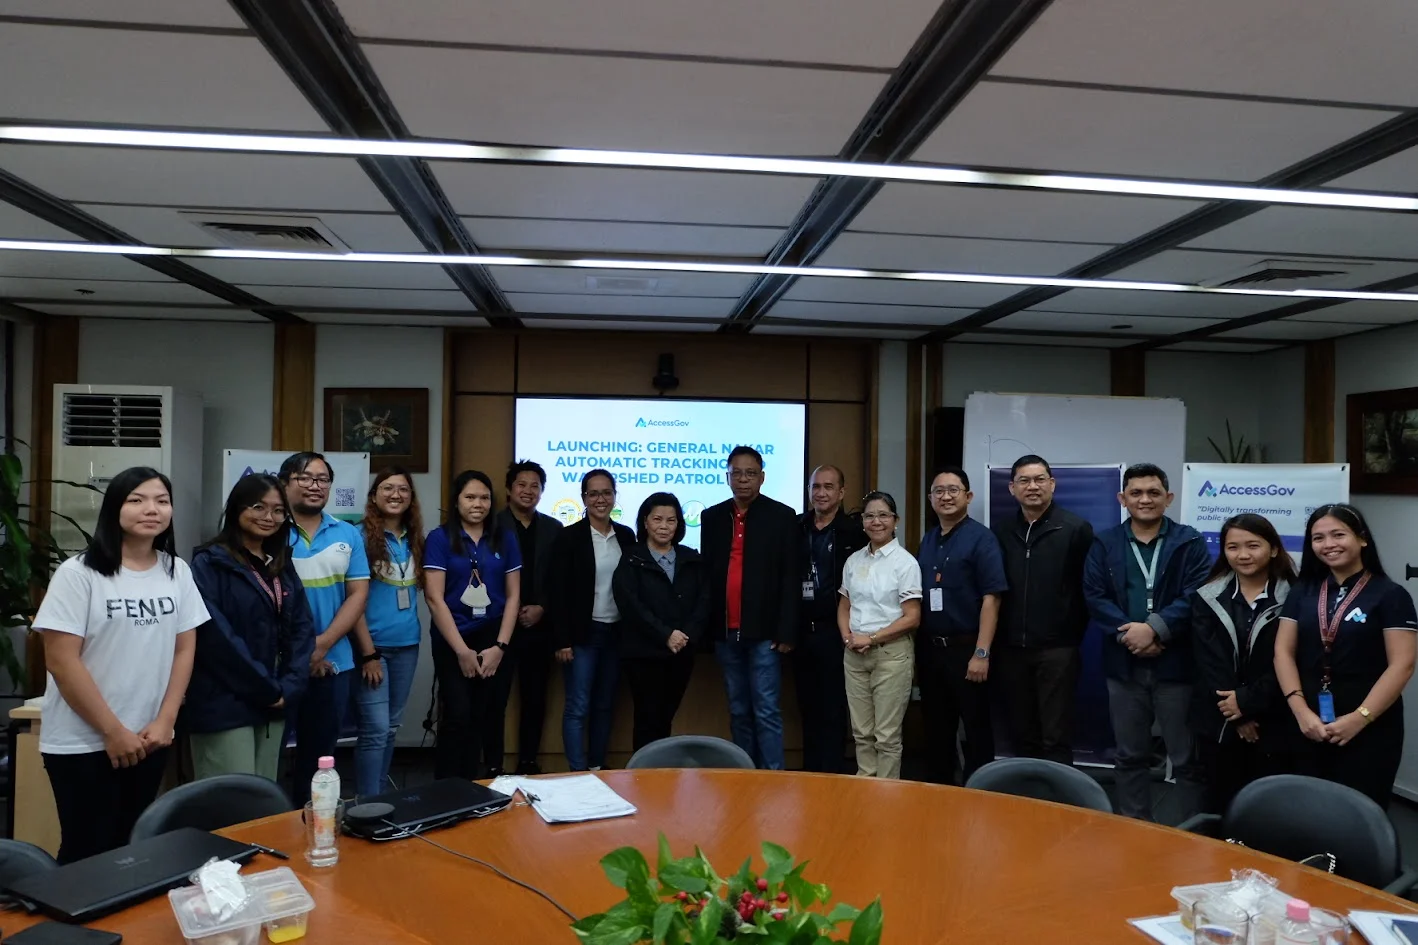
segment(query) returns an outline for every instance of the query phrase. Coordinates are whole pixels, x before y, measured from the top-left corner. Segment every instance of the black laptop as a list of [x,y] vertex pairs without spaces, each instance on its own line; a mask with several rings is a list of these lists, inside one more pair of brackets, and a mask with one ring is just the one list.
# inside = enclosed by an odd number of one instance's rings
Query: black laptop
[[67,922],[86,923],[188,883],[190,875],[214,857],[244,863],[259,851],[249,845],[188,826],[51,870],[32,874],[8,882],[4,889],[10,896],[31,904],[48,916]]
[[351,815],[360,813],[358,807],[348,808],[343,829],[351,835],[373,840],[393,840],[490,814],[505,808],[511,803],[511,797],[471,781],[449,778],[423,785],[360,799],[360,805],[383,803],[393,807],[393,811],[372,822]]

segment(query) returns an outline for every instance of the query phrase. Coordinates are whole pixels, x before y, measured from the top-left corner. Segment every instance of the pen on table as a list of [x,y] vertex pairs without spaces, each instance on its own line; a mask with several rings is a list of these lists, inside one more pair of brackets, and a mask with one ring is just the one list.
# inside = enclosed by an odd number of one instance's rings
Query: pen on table
[[527,800],[534,803],[539,802],[542,800],[539,796],[528,791],[524,788],[522,788],[522,792]]
[[248,842],[257,851],[281,860],[290,860],[289,855],[283,852],[261,844]]

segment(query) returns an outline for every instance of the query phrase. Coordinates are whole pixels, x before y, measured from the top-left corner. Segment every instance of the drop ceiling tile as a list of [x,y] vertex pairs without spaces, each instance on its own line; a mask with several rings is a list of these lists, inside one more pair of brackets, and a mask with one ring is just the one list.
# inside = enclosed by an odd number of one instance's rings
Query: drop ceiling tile
[[47,146],[9,144],[0,146],[0,168],[70,202],[195,207],[264,208],[282,213],[312,207],[348,211],[389,211],[389,205],[352,158],[346,158]]
[[770,319],[760,322],[754,329],[754,335],[779,335],[808,336],[830,338],[854,338],[888,340],[912,340],[920,336],[920,330],[877,329],[879,328],[838,326],[826,327],[783,325],[775,323]]
[[0,277],[73,279],[86,280],[168,281],[167,277],[135,262],[116,256],[8,250],[0,250]]
[[1134,343],[1134,339],[1123,337],[1117,339],[1081,337],[1060,338],[1042,335],[1011,335],[980,333],[966,333],[951,339],[951,344],[982,344],[993,345],[1004,344],[1055,348],[1072,347],[1116,348]]
[[5,62],[5,81],[0,84],[0,115],[34,120],[112,123],[133,126],[173,126],[325,132],[329,129],[255,38],[125,30],[113,30],[7,23],[0,32],[0,62]]
[[787,69],[712,63],[547,55],[459,49],[365,46],[365,51],[414,135],[533,145],[722,153],[820,155],[837,153],[884,84],[883,75]]
[[226,0],[126,0],[122,3],[110,3],[97,6],[90,0],[0,0],[0,15],[25,16],[80,20],[101,20],[115,22],[243,29],[245,24]]
[[488,327],[488,323],[484,318],[472,316],[445,316],[421,315],[417,313],[395,316],[336,313],[309,313],[301,316],[308,321],[319,324],[342,325],[373,325],[391,327]]
[[1386,324],[1402,324],[1418,321],[1418,305],[1399,302],[1373,301],[1349,301],[1288,317],[1293,321],[1321,321],[1369,325]]
[[1265,297],[1223,296],[1171,292],[1092,289],[1069,290],[1032,308],[1039,310],[1149,316],[1175,316],[1219,319],[1240,317],[1275,308],[1286,303],[1284,299]]
[[[1175,282],[1191,284],[1214,284],[1234,278],[1260,265],[1285,265],[1289,258],[1283,254],[1201,252],[1185,250],[1168,250],[1115,273],[1109,278],[1157,282]],[[1412,274],[1418,269],[1418,260],[1412,263],[1353,260],[1332,261],[1303,257],[1294,261],[1303,265],[1318,264],[1335,274],[1315,278],[1313,284],[1315,288],[1338,289],[1354,289],[1376,282]],[[1271,308],[1285,304],[1293,299],[1274,297]],[[1285,289],[1291,286],[1282,284],[1270,286],[1262,285],[1245,287]]]
[[8,203],[0,202],[0,239],[10,240],[57,241],[71,242],[82,241],[80,237],[71,232],[23,211]]
[[1106,195],[1094,195],[957,186],[891,183],[886,185],[852,223],[851,230],[1005,239],[1054,240],[1113,244],[1125,242],[1202,206],[1195,202]]
[[1285,207],[1272,206],[1191,241],[1186,245],[1223,249],[1322,254],[1330,256],[1375,256],[1418,260],[1418,214],[1344,209]]
[[74,316],[84,318],[102,318],[140,320],[185,321],[231,321],[264,323],[268,320],[263,316],[245,310],[235,309],[220,309],[144,308],[125,306],[77,306],[45,303],[33,307],[48,314],[60,316]]
[[1167,346],[1164,351],[1194,351],[1229,354],[1239,354],[1258,353],[1273,350],[1281,346],[1274,344],[1259,343],[1253,344],[1233,344],[1214,342],[1195,341],[1197,342],[1185,342]]
[[1015,287],[965,284],[931,283],[895,280],[856,279],[850,278],[800,277],[784,295],[784,299],[871,304],[893,304],[938,307],[982,307],[1003,299],[1017,291]]
[[732,257],[760,259],[770,251],[783,233],[783,228],[678,225],[469,217],[463,221],[476,242],[486,251],[527,251],[582,252],[616,256],[672,254],[703,259],[711,257]]
[[1279,319],[1225,332],[1216,337],[1224,339],[1244,339],[1298,341],[1305,341],[1329,338],[1370,330],[1378,326],[1364,324],[1309,321],[1297,321],[1289,319]]
[[1366,191],[1390,191],[1408,193],[1418,192],[1418,148],[1410,148],[1330,182],[1329,187],[1345,188]]
[[775,319],[805,319],[849,323],[901,325],[920,326],[921,330],[944,326],[975,313],[976,309],[901,305],[877,305],[783,299],[777,302],[768,312],[768,317]]
[[[1392,113],[1229,100],[1202,99],[1108,91],[994,84],[978,85],[912,157],[924,162],[1126,175],[1248,181],[1257,180],[1385,121]],[[1218,147],[1217,129],[1244,129],[1244,133],[1227,135],[1225,147]]]
[[368,264],[318,261],[190,259],[191,264],[229,283],[251,285],[322,286],[338,288],[452,289],[454,284],[440,266],[429,264]]
[[1056,0],[996,65],[994,74],[1052,79],[1322,99],[1418,105],[1412,58],[1412,39],[1418,32],[1418,7],[1408,0],[1365,0],[1360,6],[1290,0],[1190,0],[1184,3],[1139,3],[1134,0]]
[[291,286],[248,284],[241,288],[272,303],[298,309],[304,306],[363,308],[387,308],[395,311],[432,309],[474,312],[473,303],[461,291],[453,290],[406,288],[338,288],[314,286]]
[[1193,318],[1173,316],[1169,317],[1121,316],[1114,314],[1029,310],[1010,315],[990,324],[994,328],[1082,332],[1117,331],[1119,336],[1136,335],[1150,336],[1174,334],[1223,323],[1220,319]]
[[[549,293],[574,295],[604,293],[616,295],[634,293],[649,296],[689,296],[738,298],[753,280],[751,276],[681,272],[664,272],[629,270],[595,270],[567,268],[514,267],[492,267],[493,276],[506,293]],[[630,287],[615,280],[650,280],[641,288]],[[590,279],[602,280],[600,290],[591,287]]]
[[11,299],[22,298],[46,299],[53,301],[72,301],[82,299],[93,302],[111,301],[116,302],[140,301],[170,303],[210,303],[218,300],[209,294],[184,283],[169,281],[154,271],[150,280],[138,281],[112,281],[96,279],[54,278],[0,278],[0,295]]
[[650,321],[628,321],[611,318],[602,319],[550,318],[543,316],[522,319],[524,327],[550,330],[643,331],[651,330],[656,331],[695,332],[708,333],[716,330],[717,324],[702,324],[680,320]]
[[[209,247],[229,245],[196,225],[201,221],[203,210],[125,205],[80,204],[81,209],[149,244]],[[234,214],[250,216],[253,220],[277,216],[314,217],[350,248],[362,252],[427,252],[399,216],[392,213],[335,213],[331,212],[287,214],[221,210],[208,213],[229,217]]]
[[1106,245],[1072,244],[993,240],[984,241],[959,238],[870,234],[849,232],[840,235],[817,260],[815,265],[892,270],[982,273],[1004,275],[1056,275],[1113,247]]
[[579,315],[618,315],[723,318],[728,315],[734,300],[729,298],[654,296],[616,296],[593,294],[522,293],[509,292],[508,297],[513,308],[519,313],[533,314],[539,313]]

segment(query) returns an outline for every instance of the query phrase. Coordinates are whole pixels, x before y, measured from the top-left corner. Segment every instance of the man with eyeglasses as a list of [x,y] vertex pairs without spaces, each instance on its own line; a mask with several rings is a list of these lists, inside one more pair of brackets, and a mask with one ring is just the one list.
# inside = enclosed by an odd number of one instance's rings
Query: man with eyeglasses
[[733,740],[753,757],[760,768],[784,769],[783,731],[779,697],[781,675],[780,654],[790,653],[797,636],[801,568],[799,564],[801,535],[796,514],[790,507],[760,494],[764,477],[763,457],[754,447],[740,445],[729,452],[727,478],[733,498],[706,509],[701,518],[701,550],[711,569],[710,629],[718,634],[716,653],[724,671]]
[[1019,506],[1018,512],[993,523],[992,529],[1001,546],[1009,589],[1002,599],[999,624],[1004,646],[995,646],[994,654],[1007,709],[1010,735],[1016,755],[1073,764],[1072,735],[1077,686],[1081,665],[1079,648],[1088,619],[1082,591],[1084,564],[1093,541],[1093,529],[1087,521],[1053,503],[1056,484],[1049,463],[1033,453],[1017,459],[1012,468],[1009,489]]
[[[291,535],[293,564],[303,583],[317,635],[311,660],[311,681],[295,718],[297,745],[292,771],[292,799],[298,808],[309,800],[310,784],[322,756],[333,755],[351,700],[351,680],[355,666],[354,655],[347,637],[363,614],[368,595],[370,571],[362,535],[354,524],[336,519],[325,511],[334,477],[326,458],[318,452],[299,452],[285,459],[278,474],[296,528]],[[378,650],[360,658],[361,663],[379,659]]]
[[917,680],[920,688],[929,756],[930,781],[954,785],[957,768],[956,738],[959,727],[964,724],[964,781],[980,767],[994,760],[994,741],[987,684],[1001,598],[1008,587],[999,542],[987,527],[968,516],[972,495],[967,474],[957,466],[944,467],[933,479],[927,495],[939,524],[923,535],[917,555],[925,591],[925,605],[917,638]]
[[800,627],[799,642],[792,655],[803,736],[803,770],[839,774],[843,769],[843,749],[848,731],[848,711],[843,653],[837,622],[838,600],[844,565],[851,555],[868,544],[862,526],[842,509],[846,477],[838,467],[824,464],[813,471],[809,481],[810,510],[800,517],[802,557]]

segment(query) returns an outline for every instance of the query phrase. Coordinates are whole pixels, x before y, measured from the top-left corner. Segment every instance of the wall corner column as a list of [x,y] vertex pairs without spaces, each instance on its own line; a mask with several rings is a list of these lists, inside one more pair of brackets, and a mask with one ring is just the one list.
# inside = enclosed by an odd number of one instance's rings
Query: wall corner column
[[1146,395],[1146,352],[1140,349],[1124,348],[1115,348],[1110,350],[1110,391],[1112,396],[1142,397]]
[[1303,460],[1307,463],[1330,463],[1335,461],[1334,433],[1336,411],[1340,409],[1335,400],[1335,344],[1333,338],[1307,342],[1304,347],[1304,370],[1303,397],[1304,415]]
[[315,441],[314,430],[316,325],[307,323],[275,325],[272,450],[300,451],[313,449]]

